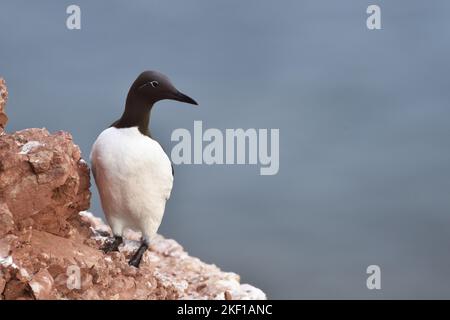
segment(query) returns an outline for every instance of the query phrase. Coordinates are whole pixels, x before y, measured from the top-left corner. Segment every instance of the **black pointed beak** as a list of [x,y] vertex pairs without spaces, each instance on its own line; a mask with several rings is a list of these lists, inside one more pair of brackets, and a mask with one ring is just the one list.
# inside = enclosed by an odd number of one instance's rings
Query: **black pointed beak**
[[176,91],[171,97],[172,100],[176,100],[177,101],[191,104],[195,105],[199,105],[198,104],[195,100],[184,94],[178,91]]

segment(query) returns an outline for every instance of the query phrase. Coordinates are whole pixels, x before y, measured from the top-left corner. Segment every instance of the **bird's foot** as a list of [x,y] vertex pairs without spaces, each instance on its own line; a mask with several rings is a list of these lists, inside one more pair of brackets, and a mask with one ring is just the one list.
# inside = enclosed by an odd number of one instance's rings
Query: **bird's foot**
[[118,249],[120,245],[123,242],[123,238],[120,236],[114,236],[114,238],[112,241],[108,241],[102,248],[102,250],[104,253],[108,253],[114,251],[119,251]]
[[134,267],[139,268],[140,263],[143,255],[148,248],[148,244],[144,241],[143,241],[138,249],[133,256],[129,261],[129,265]]

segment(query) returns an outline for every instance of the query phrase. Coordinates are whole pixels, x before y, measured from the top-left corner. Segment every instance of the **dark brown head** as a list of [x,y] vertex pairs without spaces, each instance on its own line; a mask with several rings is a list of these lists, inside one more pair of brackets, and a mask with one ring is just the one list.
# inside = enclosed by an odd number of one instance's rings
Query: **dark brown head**
[[146,71],[141,73],[135,81],[130,89],[130,94],[149,105],[151,105],[161,100],[169,99],[196,105],[198,105],[196,101],[176,89],[167,76],[157,71]]
[[113,127],[120,128],[138,127],[139,131],[144,134],[150,136],[148,128],[152,106],[158,101],[167,99],[174,100],[191,104],[198,105],[195,100],[177,90],[168,78],[168,77],[157,71],[146,71],[141,73],[133,83],[128,93],[127,99],[124,112],[121,118],[112,124]]

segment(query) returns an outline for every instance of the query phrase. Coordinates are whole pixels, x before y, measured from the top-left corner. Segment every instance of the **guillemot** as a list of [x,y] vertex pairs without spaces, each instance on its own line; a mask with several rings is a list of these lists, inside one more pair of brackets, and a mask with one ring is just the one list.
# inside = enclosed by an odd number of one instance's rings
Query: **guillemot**
[[196,105],[196,101],[176,89],[167,76],[155,71],[145,71],[138,76],[129,89],[126,101],[125,109],[120,119],[115,122],[100,134],[94,144],[90,156],[94,178],[97,185],[104,213],[113,233],[114,239],[105,245],[104,252],[117,251],[123,240],[123,233],[126,228],[142,232],[142,243],[129,262],[130,265],[138,267],[142,257],[159,227],[164,213],[166,202],[170,196],[173,184],[173,168],[170,160],[159,143],[152,138],[149,129],[150,116],[153,105],[160,100],[169,99]]

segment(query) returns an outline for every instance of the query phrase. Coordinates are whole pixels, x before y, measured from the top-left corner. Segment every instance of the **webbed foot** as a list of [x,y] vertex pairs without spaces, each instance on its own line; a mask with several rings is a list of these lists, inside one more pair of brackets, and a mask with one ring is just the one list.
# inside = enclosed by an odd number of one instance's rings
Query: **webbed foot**
[[138,249],[133,256],[129,261],[129,265],[134,267],[139,268],[140,263],[143,255],[148,248],[148,243],[147,245],[146,241],[143,241]]
[[112,241],[108,241],[102,248],[102,250],[104,253],[108,253],[114,251],[119,251],[118,248],[123,241],[123,238],[120,236],[114,236],[114,238]]

